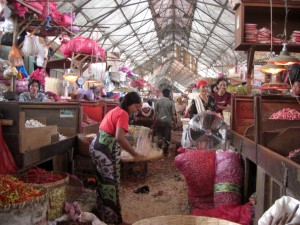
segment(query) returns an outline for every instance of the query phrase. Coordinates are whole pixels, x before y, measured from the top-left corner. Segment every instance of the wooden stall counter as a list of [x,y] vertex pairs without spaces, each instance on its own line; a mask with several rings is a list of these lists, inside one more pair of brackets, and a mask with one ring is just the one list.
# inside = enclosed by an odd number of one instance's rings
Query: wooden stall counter
[[245,165],[244,200],[247,200],[250,195],[256,191],[257,197],[256,214],[258,218],[278,199],[283,195],[286,195],[300,199],[299,179],[300,169],[300,165],[287,157],[289,152],[295,150],[300,147],[299,136],[300,120],[277,120],[270,119],[271,115],[284,109],[292,109],[300,112],[300,105],[294,97],[273,95],[269,96],[233,97],[233,103],[232,125],[233,131],[231,144],[243,155]]
[[[22,170],[35,166],[50,160],[51,162],[51,170],[63,171],[70,170],[68,163],[71,162],[74,147],[77,140],[77,134],[79,130],[79,122],[80,112],[78,103],[30,103],[8,102],[0,102],[0,113],[4,116],[2,117],[13,121],[12,126],[3,126],[3,137],[7,144],[14,158],[19,169]],[[29,120],[32,119],[41,122],[47,126],[45,127],[25,128],[25,121]],[[61,140],[58,139],[62,136]]]

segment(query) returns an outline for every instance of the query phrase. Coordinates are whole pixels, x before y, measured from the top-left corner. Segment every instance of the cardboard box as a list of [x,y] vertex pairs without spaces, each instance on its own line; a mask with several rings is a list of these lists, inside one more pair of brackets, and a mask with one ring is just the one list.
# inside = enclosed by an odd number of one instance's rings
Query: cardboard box
[[21,111],[20,116],[20,137],[19,135],[20,141],[19,148],[19,152],[23,153],[27,151],[31,151],[50,144],[52,143],[52,137],[53,135],[57,135],[58,131],[57,125],[46,126],[42,127],[28,128],[25,127],[25,113]]

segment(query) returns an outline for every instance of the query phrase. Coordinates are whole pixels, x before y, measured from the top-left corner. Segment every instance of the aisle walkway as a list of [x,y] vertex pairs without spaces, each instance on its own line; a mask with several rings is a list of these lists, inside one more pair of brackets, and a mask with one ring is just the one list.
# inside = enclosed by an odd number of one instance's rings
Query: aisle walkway
[[[178,172],[173,163],[175,156],[175,144],[170,144],[170,152],[169,156],[154,161],[148,162],[148,171],[145,176],[139,176],[141,173],[131,174],[124,174],[124,170],[121,180],[120,195],[120,199],[124,221],[131,224],[142,219],[156,216],[167,215],[178,215],[189,214],[190,210],[188,203],[187,192],[187,188],[183,176]],[[91,212],[95,206],[96,202],[96,193],[92,190],[87,190],[85,193],[71,194],[69,201],[73,201],[75,200],[79,202],[83,211],[87,211]],[[134,193],[134,191],[143,186],[148,186],[149,190],[149,193],[139,194]]]
[[[189,214],[190,210],[188,203],[187,192],[187,188],[183,176],[178,172],[173,163],[175,155],[175,146],[171,145],[170,148],[170,156],[148,163],[148,172],[145,178],[134,176],[125,176],[121,181],[121,187],[120,194],[123,218],[125,222],[130,223],[146,218],[164,215]],[[149,186],[149,193],[139,194],[134,193],[134,190],[143,186]]]

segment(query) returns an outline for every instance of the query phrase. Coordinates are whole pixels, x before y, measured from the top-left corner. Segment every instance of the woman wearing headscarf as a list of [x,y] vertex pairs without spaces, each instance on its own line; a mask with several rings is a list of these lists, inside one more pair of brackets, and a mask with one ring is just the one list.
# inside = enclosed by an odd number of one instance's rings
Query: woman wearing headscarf
[[205,80],[199,80],[196,86],[200,92],[192,99],[191,104],[188,110],[189,117],[190,119],[194,117],[197,114],[201,112],[209,110],[211,111],[215,111],[216,109],[216,104],[215,99],[211,96],[209,94],[209,83]]
[[140,108],[141,104],[141,97],[135,92],[129,92],[124,97],[119,106],[109,111],[105,116],[101,122],[98,133],[90,145],[90,149],[89,149],[93,164],[96,168],[97,188],[97,208],[95,213],[99,218],[101,220],[109,224],[123,224],[119,199],[120,166],[120,147],[128,152],[138,161],[144,157],[138,154],[125,137],[125,133],[128,132],[129,124],[129,116]]
[[141,109],[138,110],[136,114],[134,119],[135,121],[135,125],[144,126],[150,128],[152,128],[153,123],[154,119],[154,111],[147,102],[144,102]]

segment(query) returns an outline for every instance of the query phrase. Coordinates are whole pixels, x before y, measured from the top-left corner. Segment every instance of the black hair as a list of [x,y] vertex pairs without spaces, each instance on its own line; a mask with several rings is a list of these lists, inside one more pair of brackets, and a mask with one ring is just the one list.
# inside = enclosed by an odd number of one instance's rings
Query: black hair
[[214,93],[214,88],[216,87],[217,89],[217,84],[212,84],[211,87],[211,92]]
[[153,104],[153,102],[151,100],[148,100],[147,102],[150,106],[151,108]]
[[120,106],[121,104],[121,103],[124,97],[122,96],[123,97],[119,97],[118,102]]
[[40,87],[41,85],[39,80],[31,79],[29,79],[28,86],[28,90],[30,90],[30,87],[33,83],[37,83],[38,85],[38,90],[40,90]]
[[127,111],[129,106],[133,104],[141,104],[141,99],[138,93],[136,92],[128,92],[124,97],[121,103],[120,102],[120,106],[123,110]]
[[[225,81],[227,86],[228,84],[228,82],[225,78],[221,77],[222,78],[218,78],[215,85],[218,86],[218,85],[221,81]],[[217,88],[218,90],[218,87]]]
[[169,97],[170,95],[170,90],[168,89],[164,89],[162,92],[164,97]]

